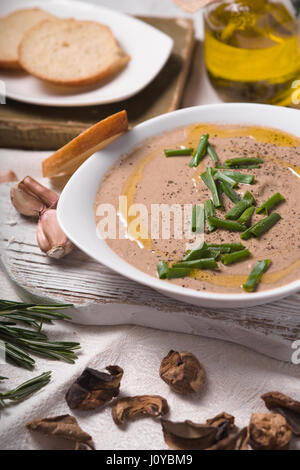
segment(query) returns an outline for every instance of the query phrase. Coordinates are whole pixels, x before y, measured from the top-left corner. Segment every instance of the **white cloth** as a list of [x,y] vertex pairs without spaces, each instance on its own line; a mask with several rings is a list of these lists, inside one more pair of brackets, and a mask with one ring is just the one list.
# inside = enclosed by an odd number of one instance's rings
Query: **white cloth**
[[[300,379],[300,366],[279,362],[260,355],[237,345],[190,335],[171,333],[137,327],[89,327],[60,323],[46,329],[54,340],[69,340],[80,341],[82,350],[75,365],[38,359],[34,376],[49,370],[53,371],[51,383],[25,402],[7,407],[0,415],[0,449],[43,449],[64,448],[59,441],[41,437],[30,433],[24,427],[27,422],[35,419],[69,413],[74,415],[84,430],[92,435],[97,449],[168,449],[163,439],[159,420],[144,418],[130,423],[125,430],[118,428],[111,419],[111,404],[101,409],[89,412],[70,412],[63,398],[68,388],[87,366],[102,369],[111,364],[117,364],[125,369],[121,387],[121,395],[158,394],[166,398],[170,407],[170,420],[190,420],[201,422],[224,410],[236,416],[237,425],[244,426],[248,424],[251,413],[266,410],[260,395],[271,390],[278,390],[299,399]],[[183,397],[171,392],[168,386],[159,378],[159,364],[170,349],[185,350],[194,353],[204,365],[207,375],[207,384],[203,392],[189,397]],[[94,0],[95,3],[132,13],[174,16],[184,14],[169,0],[125,0]],[[46,152],[31,152],[0,150],[0,169],[13,169],[20,179],[27,174],[40,178],[40,163]],[[201,71],[203,66],[199,56],[199,62],[189,83],[185,95],[184,106],[219,101]],[[11,388],[32,377],[33,373],[8,365],[0,366],[0,375],[7,376],[11,379],[0,385],[0,390]],[[0,273],[1,298],[20,299],[4,275]],[[198,14],[197,18],[197,32],[201,36],[201,26]]]
[[[102,409],[91,411],[70,411],[64,399],[65,394],[71,384],[86,366],[101,369],[111,364],[117,364],[125,370],[121,385],[120,396],[131,396],[143,394],[158,394],[167,399],[170,407],[169,418],[175,421],[189,419],[200,423],[224,410],[236,416],[236,424],[242,427],[248,424],[251,413],[267,411],[259,395],[270,390],[277,390],[299,398],[300,368],[272,360],[244,348],[220,341],[187,335],[163,332],[137,327],[113,327],[91,328],[62,324],[47,328],[53,338],[79,340],[82,345],[82,352],[75,365],[71,365],[39,359],[36,374],[49,370],[54,371],[51,383],[31,398],[18,405],[14,405],[2,412],[0,422],[0,448],[5,449],[56,449],[65,448],[56,440],[41,438],[35,433],[28,432],[24,427],[25,423],[34,419],[68,413],[73,414],[83,429],[92,435],[97,449],[119,450],[124,449],[166,449],[159,421],[148,418],[142,418],[128,424],[125,430],[117,427],[112,420],[110,403]],[[207,375],[207,384],[202,393],[186,397],[173,393],[159,377],[159,368],[161,360],[171,348],[190,351],[196,355],[205,367]],[[0,369],[3,374],[12,377],[8,384],[12,386],[28,378],[33,374],[7,365]]]

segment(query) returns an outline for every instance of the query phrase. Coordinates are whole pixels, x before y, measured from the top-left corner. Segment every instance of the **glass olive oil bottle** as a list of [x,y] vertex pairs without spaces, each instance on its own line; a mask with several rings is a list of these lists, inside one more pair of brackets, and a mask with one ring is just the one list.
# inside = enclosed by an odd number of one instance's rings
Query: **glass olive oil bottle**
[[206,65],[211,82],[222,98],[226,101],[242,101],[271,103],[275,104],[285,99],[291,92],[291,83],[300,77],[299,26],[290,2],[283,0],[276,1],[264,0],[227,0],[217,2],[208,7],[205,14],[205,57]]

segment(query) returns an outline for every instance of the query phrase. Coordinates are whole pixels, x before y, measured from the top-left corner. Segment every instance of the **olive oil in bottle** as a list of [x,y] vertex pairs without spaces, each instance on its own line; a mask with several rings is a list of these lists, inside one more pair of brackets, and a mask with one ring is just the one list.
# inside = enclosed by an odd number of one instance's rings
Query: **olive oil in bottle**
[[205,58],[207,70],[212,83],[222,98],[226,101],[242,101],[271,103],[275,104],[285,99],[291,92],[291,86],[293,81],[300,78],[300,62],[298,22],[293,15],[293,10],[289,8],[289,3],[284,0],[279,1],[259,0],[246,0],[232,1],[226,1],[218,2],[207,8],[205,15]]

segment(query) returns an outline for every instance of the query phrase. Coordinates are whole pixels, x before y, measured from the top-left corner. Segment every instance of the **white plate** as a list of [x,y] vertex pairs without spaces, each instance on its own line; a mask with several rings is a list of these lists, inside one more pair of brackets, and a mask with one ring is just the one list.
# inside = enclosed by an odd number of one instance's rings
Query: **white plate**
[[67,235],[79,248],[98,261],[119,273],[137,282],[144,284],[179,300],[202,306],[228,308],[253,306],[273,301],[296,292],[300,289],[300,280],[278,288],[256,293],[227,294],[203,292],[185,288],[155,278],[144,273],[127,263],[108,247],[104,240],[100,240],[96,234],[93,206],[100,179],[121,154],[126,153],[145,139],[175,128],[198,122],[206,122],[234,124],[264,125],[288,132],[300,137],[299,118],[299,111],[291,109],[265,105],[249,104],[237,104],[208,105],[188,108],[157,117],[137,126],[108,147],[89,158],[77,171],[72,177],[66,186],[60,198],[58,206],[58,219],[63,230]]
[[84,106],[111,103],[126,99],[136,94],[148,85],[162,69],[171,53],[173,45],[173,40],[165,34],[141,21],[109,9],[83,2],[62,0],[38,1],[21,2],[14,0],[0,2],[0,17],[19,8],[26,8],[37,6],[59,17],[66,18],[71,17],[82,20],[94,20],[109,26],[125,51],[131,56],[131,60],[123,71],[109,82],[102,86],[97,84],[89,88],[64,91],[23,72],[11,72],[0,70],[0,80],[4,81],[6,86],[6,96],[16,100],[38,105],[57,106]]

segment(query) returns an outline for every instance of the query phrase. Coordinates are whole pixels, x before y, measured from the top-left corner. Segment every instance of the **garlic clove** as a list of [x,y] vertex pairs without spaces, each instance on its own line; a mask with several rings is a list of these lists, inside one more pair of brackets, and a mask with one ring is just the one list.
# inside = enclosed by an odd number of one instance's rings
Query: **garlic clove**
[[32,195],[24,191],[19,185],[14,185],[11,189],[10,193],[11,201],[14,206],[18,212],[25,216],[38,217],[41,211],[45,210],[45,206],[42,201],[41,201]]
[[26,176],[20,184],[26,189],[26,191],[32,194],[43,202],[47,207],[56,208],[59,197],[55,192],[47,188],[29,176]]
[[41,250],[47,254],[48,256],[56,259],[60,259],[70,253],[74,247],[72,243],[66,236],[61,229],[58,223],[55,209],[46,209],[41,213],[37,228],[36,237],[37,235],[37,241]]
[[9,170],[2,170],[4,171],[0,171],[0,183],[14,182],[18,180],[16,175],[13,171]]

